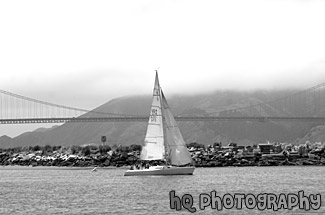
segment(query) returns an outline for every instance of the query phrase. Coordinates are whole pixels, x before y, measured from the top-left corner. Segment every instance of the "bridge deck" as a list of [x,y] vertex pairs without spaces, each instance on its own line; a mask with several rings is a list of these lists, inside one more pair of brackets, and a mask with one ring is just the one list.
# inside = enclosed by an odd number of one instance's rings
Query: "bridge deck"
[[[0,119],[0,124],[16,124],[39,123],[61,123],[70,122],[74,123],[81,122],[144,122],[148,121],[149,117],[145,116],[133,116],[131,117],[91,117],[85,118],[79,117],[75,118],[75,117],[71,118],[67,117],[68,118],[32,118],[10,119]],[[297,121],[304,122],[308,121],[313,122],[325,122],[325,117],[227,117],[211,116],[213,117],[202,116],[188,117],[176,116],[174,120],[181,121],[257,121],[261,122],[272,121]]]

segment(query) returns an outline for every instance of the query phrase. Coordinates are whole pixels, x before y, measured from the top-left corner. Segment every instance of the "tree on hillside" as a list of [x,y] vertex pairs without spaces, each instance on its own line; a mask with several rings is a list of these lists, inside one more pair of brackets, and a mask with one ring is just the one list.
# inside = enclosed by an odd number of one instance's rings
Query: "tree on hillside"
[[37,151],[41,150],[41,147],[39,145],[36,145],[33,147],[33,151]]
[[52,146],[48,145],[45,145],[43,148],[43,153],[52,153],[53,151],[53,150]]
[[202,144],[196,143],[197,142],[193,142],[189,144],[187,144],[187,147],[192,148],[190,147],[197,148],[204,148],[206,147]]
[[81,150],[82,152],[82,147],[78,146],[71,146],[70,149],[71,149],[71,153],[74,154],[78,154]]
[[111,147],[108,145],[100,145],[99,147],[99,151],[101,154],[105,154],[111,150]]
[[129,147],[131,151],[141,151],[142,150],[142,146],[140,145],[133,144]]
[[127,153],[130,152],[130,148],[127,146],[120,146],[122,145],[118,146],[118,149],[117,147],[116,152],[123,152]]
[[61,149],[61,146],[52,146],[52,150],[55,151],[59,151],[57,150]]
[[89,156],[90,154],[90,147],[88,146],[86,146],[82,148],[82,154],[85,156]]

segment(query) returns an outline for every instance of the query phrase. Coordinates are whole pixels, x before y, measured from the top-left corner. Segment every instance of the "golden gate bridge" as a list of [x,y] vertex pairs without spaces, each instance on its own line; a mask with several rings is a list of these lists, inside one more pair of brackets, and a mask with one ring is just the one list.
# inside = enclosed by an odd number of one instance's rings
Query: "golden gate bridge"
[[[268,121],[300,121],[325,122],[325,82],[313,87],[271,101],[255,102],[235,107],[217,108],[219,109],[208,113],[193,115],[187,114],[183,116],[176,116],[175,119],[179,121],[259,121],[263,122]],[[140,115],[131,115],[101,112],[92,110],[88,110],[61,105],[56,104],[35,99],[2,90],[0,90],[0,124],[16,124],[39,123],[54,123],[77,122],[120,122],[147,121],[150,116]]]

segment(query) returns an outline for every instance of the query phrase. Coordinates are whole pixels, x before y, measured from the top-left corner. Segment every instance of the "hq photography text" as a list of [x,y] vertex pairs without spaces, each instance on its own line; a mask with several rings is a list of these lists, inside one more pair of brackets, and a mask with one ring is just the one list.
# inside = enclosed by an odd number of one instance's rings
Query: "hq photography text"
[[169,192],[170,209],[178,211],[184,209],[185,209],[192,213],[196,212],[198,209],[202,211],[209,208],[220,211],[223,210],[228,210],[232,209],[239,210],[246,208],[247,209],[257,209],[261,211],[267,210],[271,210],[276,211],[283,209],[287,210],[291,210],[295,208],[306,211],[317,210],[321,208],[321,194],[314,194],[306,195],[303,189],[296,193],[281,194],[267,193],[254,194],[246,193],[237,193],[231,194],[227,193],[223,195],[218,195],[216,191],[212,191],[209,193],[201,193],[197,198],[198,201],[196,202],[194,197],[190,194],[185,194],[181,196],[176,195],[175,189]]

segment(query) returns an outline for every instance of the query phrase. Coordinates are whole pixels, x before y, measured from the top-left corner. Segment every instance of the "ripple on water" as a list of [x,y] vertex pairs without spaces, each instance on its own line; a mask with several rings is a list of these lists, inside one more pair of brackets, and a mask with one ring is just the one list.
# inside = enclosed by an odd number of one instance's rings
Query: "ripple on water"
[[[199,193],[208,193],[214,190],[221,196],[226,193],[251,193],[255,194],[264,193],[296,193],[300,190],[304,190],[306,194],[322,193],[322,208],[312,214],[325,213],[324,202],[325,185],[324,181],[325,171],[324,167],[246,167],[244,168],[197,168],[192,176],[161,176],[127,177],[123,176],[125,169],[100,169],[96,172],[92,172],[88,169],[84,170],[42,169],[27,169],[23,170],[6,168],[0,170],[0,214],[156,214],[173,214],[177,212],[169,208],[169,191],[175,190],[176,195],[191,194],[194,199],[194,205],[197,209],[196,214],[260,214],[259,210],[227,210],[219,211],[208,209],[200,211],[198,207]],[[304,211],[295,208],[291,211],[285,210],[279,210],[277,214],[286,214],[290,213],[299,214]],[[191,214],[185,209],[176,214]],[[263,214],[276,214],[272,211],[263,211]]]

